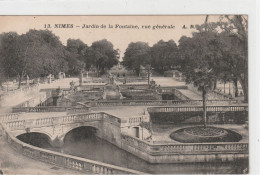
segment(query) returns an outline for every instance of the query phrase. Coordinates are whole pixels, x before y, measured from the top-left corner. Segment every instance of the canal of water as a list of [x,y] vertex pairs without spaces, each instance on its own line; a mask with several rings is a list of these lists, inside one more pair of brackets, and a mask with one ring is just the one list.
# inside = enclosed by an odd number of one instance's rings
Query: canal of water
[[244,161],[225,163],[217,162],[219,163],[193,163],[171,164],[151,164],[121,149],[110,143],[95,136],[95,130],[91,128],[83,127],[85,128],[78,128],[73,130],[67,134],[64,140],[64,146],[61,148],[53,148],[48,142],[48,138],[44,135],[40,135],[39,133],[35,133],[25,134],[18,136],[18,139],[31,144],[35,146],[76,156],[89,159],[98,161],[123,167],[140,171],[153,174],[184,174],[182,173],[189,174],[235,174],[242,173],[243,169],[248,168],[248,162]]

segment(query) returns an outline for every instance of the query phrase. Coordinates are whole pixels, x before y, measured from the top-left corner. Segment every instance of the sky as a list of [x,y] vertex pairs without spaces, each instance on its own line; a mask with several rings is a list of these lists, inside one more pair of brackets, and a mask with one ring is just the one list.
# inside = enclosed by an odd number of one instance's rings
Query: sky
[[[190,28],[191,25],[204,24],[206,16],[194,15],[192,16],[0,16],[0,33],[13,31],[21,34],[28,32],[29,29],[46,30],[46,29],[51,30],[54,34],[58,36],[63,44],[66,45],[67,39],[80,39],[89,46],[90,46],[92,42],[105,39],[113,43],[115,49],[119,49],[121,57],[122,57],[129,43],[140,41],[147,42],[151,46],[161,40],[167,41],[173,39],[177,44],[181,36],[191,36],[192,32],[197,30]],[[123,26],[125,25],[137,25],[139,28],[120,28],[115,26]],[[59,26],[62,24],[68,24],[68,27],[74,26],[71,28],[55,28],[55,24]],[[158,29],[159,28],[152,29],[157,26],[174,26],[174,28]],[[211,15],[208,22],[215,21],[220,17]],[[106,26],[106,28],[101,28],[101,25]],[[109,24],[113,26],[113,28],[109,28]],[[90,26],[92,27],[82,28],[85,26]],[[182,29],[185,24],[186,29]],[[95,27],[99,25],[99,29]],[[52,28],[45,28],[49,26]]]

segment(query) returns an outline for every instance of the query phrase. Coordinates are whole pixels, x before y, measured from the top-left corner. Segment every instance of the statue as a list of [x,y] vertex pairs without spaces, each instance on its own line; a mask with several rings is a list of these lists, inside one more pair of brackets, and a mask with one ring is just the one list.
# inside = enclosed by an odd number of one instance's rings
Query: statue
[[75,91],[75,82],[73,82],[73,79],[71,83],[70,81],[70,91]]

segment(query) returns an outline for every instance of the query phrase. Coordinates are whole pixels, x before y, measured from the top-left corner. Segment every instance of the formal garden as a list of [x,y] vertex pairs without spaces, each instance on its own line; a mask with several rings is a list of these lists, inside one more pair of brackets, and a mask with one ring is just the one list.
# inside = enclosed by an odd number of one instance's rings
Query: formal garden
[[[31,29],[26,33],[20,35],[14,32],[2,33],[0,37],[0,86],[1,90],[0,107],[10,107],[14,113],[21,116],[32,113],[37,113],[23,121],[12,121],[5,123],[14,133],[24,127],[26,131],[25,135],[30,133],[30,124],[39,127],[53,127],[53,133],[62,133],[63,129],[55,129],[56,125],[60,127],[62,123],[83,127],[96,127],[97,135],[111,144],[151,164],[185,163],[198,162],[230,162],[242,159],[248,160],[248,143],[249,139],[248,130],[248,90],[247,19],[240,15],[234,16],[223,16],[220,21],[211,23],[207,22],[207,16],[205,23],[196,26],[196,31],[190,37],[181,36],[177,44],[174,40],[165,41],[161,40],[151,46],[147,43],[141,41],[129,43],[124,54],[120,56],[120,51],[114,47],[113,43],[105,39],[93,42],[89,46],[79,39],[68,39],[64,46],[57,35],[48,30],[39,30]],[[18,96],[27,100],[11,107],[6,105],[15,101]],[[67,115],[54,119],[46,114],[59,112]],[[16,143],[15,139],[6,132],[9,142]],[[77,170],[82,170],[82,162],[76,164]],[[99,166],[106,167],[108,166],[92,163],[91,166]],[[30,92],[35,90],[32,96],[28,97]],[[131,172],[129,169],[122,172]],[[117,166],[116,171],[121,172]],[[32,136],[37,139],[37,134]],[[10,119],[8,114],[5,118]],[[101,132],[99,126],[103,127]],[[102,137],[98,134],[103,133]],[[58,137],[54,138],[59,141]],[[52,161],[56,161],[55,157]]]

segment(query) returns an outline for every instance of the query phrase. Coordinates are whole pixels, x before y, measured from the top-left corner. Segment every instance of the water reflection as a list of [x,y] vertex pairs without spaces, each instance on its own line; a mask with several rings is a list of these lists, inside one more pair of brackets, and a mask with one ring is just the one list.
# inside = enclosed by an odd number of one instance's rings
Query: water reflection
[[[76,156],[99,161],[106,163],[124,167],[148,173],[157,174],[164,174],[168,173],[172,174],[174,173],[178,174],[182,173],[193,174],[233,174],[242,173],[242,170],[246,168],[247,162],[245,161],[236,162],[228,163],[202,163],[168,164],[151,164],[125,151],[120,149],[112,144],[104,140],[97,138],[94,134],[96,129],[90,128],[83,127],[85,128],[78,128],[68,133],[65,138],[65,142],[63,148],[53,148],[46,142],[41,141],[40,147],[55,151],[62,152]],[[30,143],[36,145],[40,144]],[[33,142],[38,140],[30,141]]]

